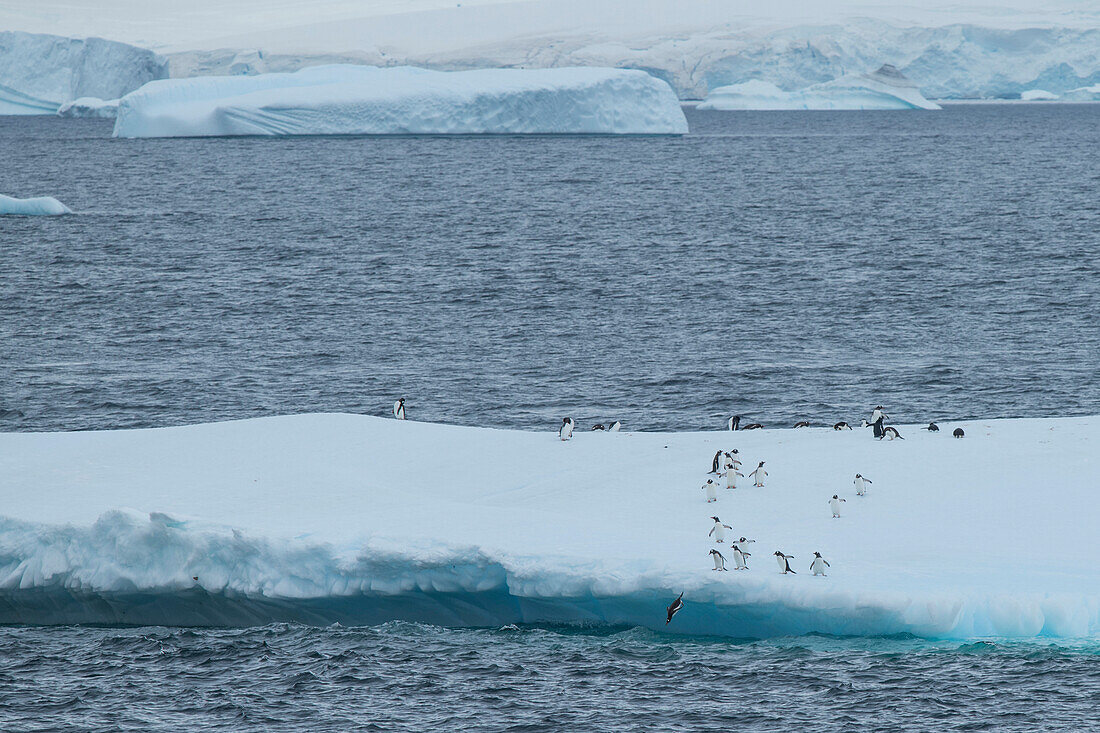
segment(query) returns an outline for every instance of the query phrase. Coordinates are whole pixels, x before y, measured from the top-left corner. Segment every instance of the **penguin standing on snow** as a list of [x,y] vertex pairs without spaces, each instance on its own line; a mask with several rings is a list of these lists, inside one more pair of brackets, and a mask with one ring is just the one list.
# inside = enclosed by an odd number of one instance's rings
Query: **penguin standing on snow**
[[881,438],[883,435],[883,427],[884,421],[887,417],[883,411],[884,408],[881,405],[874,408],[869,421],[874,429],[874,438]]
[[934,422],[930,422],[928,426],[925,429],[930,432],[939,432],[939,427]]
[[750,553],[745,552],[736,544],[732,546],[735,569],[736,570],[748,569],[746,558],[750,556]]
[[965,434],[963,428],[956,428],[953,432],[953,438],[963,438]]
[[735,431],[739,429],[740,419],[741,421],[741,416],[737,415],[730,418],[727,422],[727,426],[729,431]]
[[757,487],[764,487],[763,479],[769,474],[764,469],[764,461],[761,461],[756,469],[748,475],[754,478],[754,485]]
[[707,499],[706,498],[707,503],[717,502],[717,492],[716,490],[717,486],[713,480],[714,479],[708,479],[707,483],[702,486],[703,490],[705,490]]
[[712,460],[712,469],[707,473],[711,473],[718,474],[720,466],[720,461],[723,455],[723,451],[719,449],[714,456]]
[[710,517],[714,520],[714,524],[707,536],[713,536],[716,543],[723,543],[726,535],[725,532],[728,529],[733,529],[729,525],[723,524],[717,516]]
[[785,555],[782,551],[777,550],[774,554],[777,560],[777,562],[783,574],[791,573],[792,574],[798,574],[789,566],[789,559],[794,559],[794,556]]
[[682,609],[684,605],[682,601],[683,591],[677,599],[670,604],[667,609],[667,613],[666,626],[670,623],[676,613]]
[[572,436],[574,426],[574,422],[572,418],[567,417],[563,419],[562,424],[559,429],[559,436],[562,441],[569,440]]
[[722,554],[717,549],[711,549],[709,554],[713,557],[715,571],[724,571],[728,570],[725,568],[726,560]]
[[874,483],[870,479],[864,478],[861,474],[857,473],[854,480],[857,496],[864,496],[866,491],[866,484]]
[[620,421],[616,420],[616,421],[612,422],[608,428],[608,432],[619,432],[622,425]]
[[825,569],[827,567],[831,567],[829,563],[821,556],[820,552],[814,552],[815,557],[811,564],[810,569],[813,573],[814,576],[826,576]]
[[845,499],[839,498],[838,495],[835,495],[828,501],[832,511],[832,518],[840,518],[840,504],[845,502]]
[[729,466],[724,475],[727,489],[737,489],[737,481],[738,477],[744,478],[744,475],[739,472],[735,466]]
[[405,420],[406,418],[405,404],[406,398],[401,398],[394,403],[393,410],[394,417],[399,420]]

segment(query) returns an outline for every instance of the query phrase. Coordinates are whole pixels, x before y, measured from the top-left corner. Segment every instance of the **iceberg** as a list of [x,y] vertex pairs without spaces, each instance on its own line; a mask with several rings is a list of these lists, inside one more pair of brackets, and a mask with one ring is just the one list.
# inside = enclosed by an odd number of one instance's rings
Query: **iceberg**
[[55,198],[49,197],[40,197],[23,199],[15,198],[0,194],[0,215],[59,215],[73,213],[70,209]]
[[119,99],[105,100],[92,97],[82,97],[71,102],[67,102],[58,108],[57,115],[61,117],[74,118],[95,118],[114,119],[117,115]]
[[[7,492],[0,513],[0,623],[246,625],[273,622],[367,624],[399,619],[446,625],[499,627],[510,623],[621,624],[665,630],[665,606],[683,590],[685,605],[667,631],[745,638],[817,632],[846,635],[913,634],[929,638],[1020,637],[1088,637],[1100,634],[1100,567],[1089,559],[1100,514],[1100,465],[1093,457],[1100,417],[942,422],[940,434],[898,425],[904,440],[878,442],[865,430],[837,432],[827,428],[692,433],[580,432],[565,443],[556,434],[440,425],[345,414],[276,417],[172,428],[94,432],[0,434]],[[707,504],[701,487],[715,450],[737,447],[747,467],[766,460],[766,487],[721,488],[717,503]],[[752,540],[748,571],[714,572],[708,552],[717,546],[708,534],[715,515]],[[832,563],[825,578],[807,572],[815,550]],[[780,575],[772,552],[791,554],[797,575]],[[865,497],[856,496],[851,483],[857,471],[873,480]],[[831,519],[828,497],[847,496],[841,519]],[[1027,456],[1027,469],[1004,456]],[[964,427],[966,438],[952,439],[954,427]]]
[[880,110],[917,109],[936,110],[941,108],[923,96],[918,88],[892,65],[886,64],[873,73],[846,76],[792,92],[787,92],[768,82],[757,80],[716,88],[697,108],[704,110]]
[[1100,83],[1095,85],[1084,87],[1079,87],[1068,91],[1061,97],[1065,101],[1100,101]]
[[167,78],[168,62],[153,52],[122,43],[96,38],[77,39],[58,36],[7,31],[0,33],[0,115],[55,114],[61,105],[81,97],[118,98],[152,80]]
[[155,81],[121,98],[114,134],[119,137],[225,136],[240,135],[548,133],[629,134],[684,134],[688,125],[674,93],[668,84],[640,71],[597,68],[572,68],[537,70],[503,69],[445,72],[408,67],[385,68],[349,65],[331,65],[304,69],[298,72],[229,77],[206,77]]
[[1022,92],[1020,96],[1021,100],[1028,101],[1051,101],[1059,99],[1058,95],[1048,91],[1040,89],[1033,89]]

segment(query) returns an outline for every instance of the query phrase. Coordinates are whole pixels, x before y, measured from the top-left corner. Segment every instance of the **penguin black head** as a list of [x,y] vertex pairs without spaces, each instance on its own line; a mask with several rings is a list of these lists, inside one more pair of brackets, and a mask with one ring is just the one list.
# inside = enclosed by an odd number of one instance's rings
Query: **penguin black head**
[[856,476],[856,478],[862,478],[861,474],[857,473]]
[[820,552],[814,552],[815,557],[821,557],[821,556]]
[[774,554],[775,556],[780,557],[784,556],[782,552],[777,550]]
[[758,463],[760,467],[764,466],[765,462],[763,461],[762,461]]
[[833,495],[832,499],[837,499],[839,498],[838,495]]

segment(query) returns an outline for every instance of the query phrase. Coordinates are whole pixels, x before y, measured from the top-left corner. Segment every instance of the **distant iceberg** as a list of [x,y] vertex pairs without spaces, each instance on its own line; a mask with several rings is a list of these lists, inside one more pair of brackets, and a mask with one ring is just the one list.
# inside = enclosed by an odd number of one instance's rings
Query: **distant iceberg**
[[70,118],[95,118],[114,119],[117,115],[119,99],[105,100],[92,97],[82,97],[71,102],[67,102],[59,107],[57,111],[58,116]]
[[55,198],[49,197],[40,197],[24,199],[15,198],[0,194],[0,215],[59,215],[73,213],[70,209]]
[[114,134],[119,137],[229,136],[241,135],[548,133],[627,134],[686,134],[688,125],[670,85],[641,71],[599,68],[574,68],[534,70],[502,69],[444,72],[408,67],[385,68],[349,65],[312,67],[294,73],[231,77],[204,77],[153,82],[121,99]]
[[915,109],[938,110],[939,106],[924,97],[917,86],[903,75],[893,65],[886,64],[873,73],[853,75],[814,85],[798,91],[788,92],[771,83],[757,80],[715,88],[698,108],[704,110],[882,110]]
[[168,62],[153,52],[126,44],[97,38],[79,39],[50,35],[15,32],[0,32],[0,115],[44,115],[56,113],[60,105],[81,97],[107,99],[118,98],[150,81],[168,77]]
[[1100,101],[1100,84],[1089,86],[1076,88],[1068,91],[1062,95],[1062,100],[1067,101]]
[[1025,101],[1051,101],[1059,99],[1058,95],[1048,91],[1040,89],[1033,89],[1031,90],[1027,90],[1021,93],[1020,98]]

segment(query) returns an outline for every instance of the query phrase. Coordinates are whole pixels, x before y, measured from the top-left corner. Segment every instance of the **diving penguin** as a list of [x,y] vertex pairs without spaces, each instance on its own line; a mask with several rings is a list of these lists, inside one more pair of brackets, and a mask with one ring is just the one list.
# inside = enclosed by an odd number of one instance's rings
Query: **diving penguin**
[[667,607],[667,613],[666,626],[670,623],[676,613],[682,609],[684,605],[682,601],[683,591],[676,600],[675,600]]

